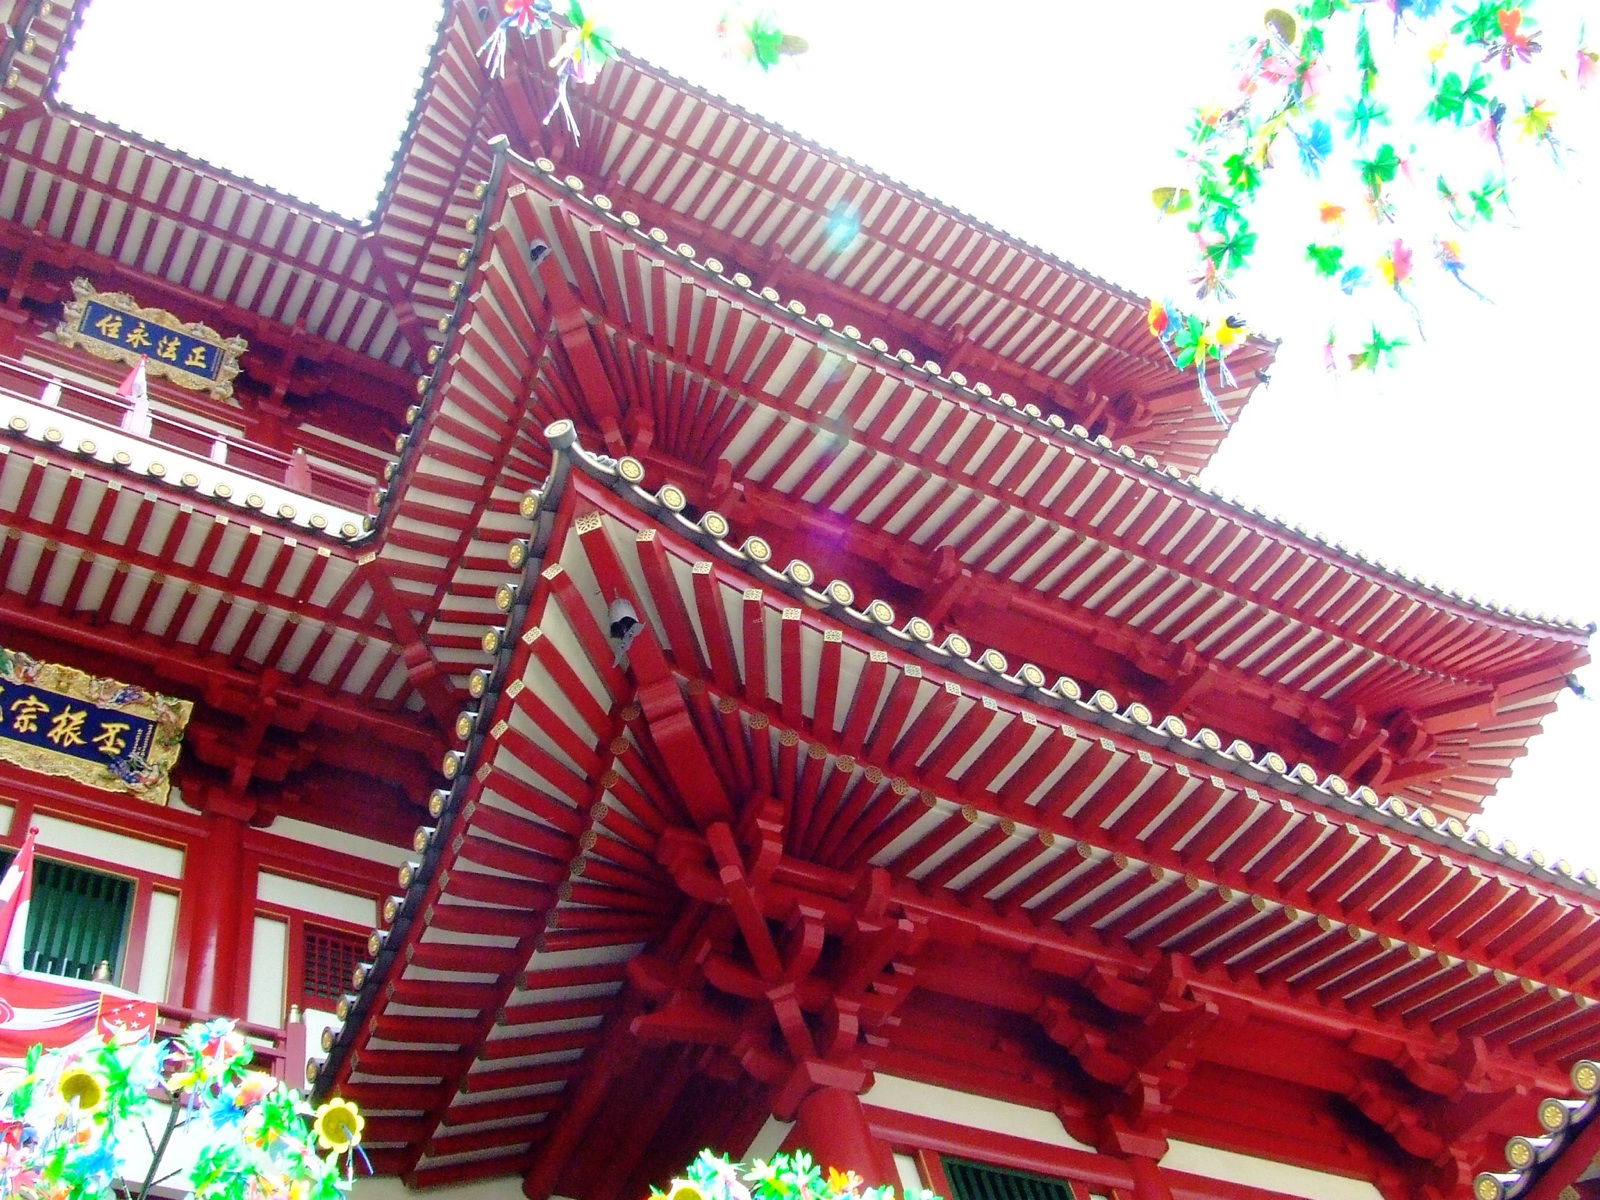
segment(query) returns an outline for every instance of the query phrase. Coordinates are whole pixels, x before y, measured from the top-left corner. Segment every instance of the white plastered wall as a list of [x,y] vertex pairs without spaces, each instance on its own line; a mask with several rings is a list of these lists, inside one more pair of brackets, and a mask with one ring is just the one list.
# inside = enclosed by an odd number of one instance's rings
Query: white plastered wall
[[1093,1148],[1075,1140],[1067,1133],[1054,1113],[895,1076],[876,1074],[873,1086],[861,1097],[864,1103],[895,1111],[922,1115],[971,1128],[1000,1133],[1092,1154]]
[[370,898],[262,870],[257,883],[257,900],[301,912],[314,917],[329,918],[370,929],[375,923],[378,915],[376,902]]
[[284,1018],[285,979],[287,966],[288,922],[280,918],[258,914],[254,917],[251,953],[251,967],[246,1008],[246,1020],[252,1023],[271,1027],[279,1025]]
[[136,980],[130,978],[129,987],[144,996],[160,1000],[166,998],[177,929],[178,909],[178,896],[173,892],[155,889],[150,897],[146,923],[143,959]]
[[[1022,1138],[1048,1145],[1095,1153],[1094,1149],[1072,1138],[1051,1112],[880,1073],[862,1100],[880,1108],[926,1116],[970,1128]],[[1381,1194],[1371,1183],[1260,1158],[1179,1141],[1169,1141],[1169,1150],[1161,1161],[1163,1168],[1230,1183],[1242,1184],[1309,1200],[1382,1200]],[[915,1172],[915,1162],[899,1163],[903,1181],[908,1167]]]
[[[284,1004],[287,982],[289,925],[282,917],[257,912],[253,927],[247,1019],[254,1023],[277,1027],[285,1018]],[[312,918],[331,919],[370,929],[377,921],[377,907],[373,899],[267,871],[260,871],[255,894],[258,901],[305,914]],[[313,1047],[321,1025],[332,1019],[331,1013],[321,1022],[307,1013]]]
[[335,851],[389,867],[397,868],[415,855],[408,845],[398,846],[308,822],[280,816],[273,821],[269,831],[273,837]]
[[1160,1162],[1164,1168],[1265,1189],[1308,1200],[1382,1200],[1382,1195],[1372,1183],[1251,1156],[1180,1141],[1169,1141],[1169,1150]]
[[39,830],[37,845],[46,852],[53,849],[103,864],[105,870],[115,872],[120,865],[175,881],[182,876],[185,853],[180,849],[45,814],[35,814],[33,823]]

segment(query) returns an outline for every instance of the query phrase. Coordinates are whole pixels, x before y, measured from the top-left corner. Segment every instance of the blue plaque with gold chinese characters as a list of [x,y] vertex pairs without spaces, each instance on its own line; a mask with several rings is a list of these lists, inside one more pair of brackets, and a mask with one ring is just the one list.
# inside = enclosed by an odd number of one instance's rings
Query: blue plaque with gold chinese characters
[[0,759],[40,772],[65,776],[92,787],[128,792],[158,805],[167,803],[170,772],[178,756],[193,703],[46,662],[0,646]]
[[216,398],[225,399],[232,395],[232,384],[240,369],[239,360],[248,343],[240,337],[225,338],[203,323],[184,323],[167,310],[141,307],[126,293],[97,292],[89,281],[79,278],[72,283],[74,299],[66,305],[54,338],[64,344],[82,347],[98,357],[130,363],[145,357],[147,374],[167,378],[186,388],[209,391]]

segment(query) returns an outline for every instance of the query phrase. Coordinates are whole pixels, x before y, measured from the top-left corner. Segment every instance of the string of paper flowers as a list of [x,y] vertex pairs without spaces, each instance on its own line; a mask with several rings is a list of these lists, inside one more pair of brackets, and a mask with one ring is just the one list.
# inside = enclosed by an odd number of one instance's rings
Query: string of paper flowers
[[[354,1104],[335,1098],[315,1109],[267,1073],[251,1069],[251,1048],[227,1020],[191,1025],[176,1039],[91,1045],[48,1051],[33,1047],[21,1066],[0,1070],[0,1196],[42,1200],[145,1200],[155,1187],[185,1186],[193,1200],[337,1200],[348,1191],[365,1121]],[[193,1153],[175,1154],[175,1135],[181,1135]]]
[[[568,99],[569,84],[592,84],[605,64],[619,56],[611,31],[587,16],[579,0],[567,0],[563,11],[557,12],[555,0],[503,0],[502,14],[478,54],[492,77],[503,78],[510,36],[514,33],[526,39],[551,28],[564,30],[562,41],[548,65],[555,71],[556,98],[542,119],[547,123],[559,110],[576,141],[579,132]],[[763,71],[773,69],[784,57],[803,53],[809,47],[803,38],[783,32],[767,12],[724,13],[715,28],[727,56],[758,65]]]
[[[681,1176],[673,1180],[665,1192],[653,1187],[650,1196],[670,1200],[895,1200],[895,1189],[886,1185],[867,1188],[853,1171],[830,1167],[824,1170],[804,1151],[777,1154],[745,1164],[704,1149]],[[939,1200],[933,1192],[923,1189],[915,1193],[907,1191],[904,1200]]]
[[1229,386],[1228,355],[1246,337],[1243,322],[1231,312],[1235,282],[1262,257],[1265,239],[1254,206],[1270,180],[1303,220],[1304,237],[1270,257],[1298,257],[1350,320],[1334,320],[1323,351],[1328,369],[1369,370],[1392,364],[1397,352],[1426,333],[1415,283],[1425,267],[1483,299],[1468,275],[1464,245],[1474,228],[1508,213],[1513,157],[1531,147],[1561,160],[1555,101],[1559,89],[1584,90],[1600,70],[1600,54],[1585,44],[1583,30],[1559,48],[1538,29],[1527,1],[1475,0],[1453,9],[1436,0],[1312,0],[1292,10],[1269,9],[1261,33],[1244,43],[1237,92],[1222,105],[1196,110],[1180,153],[1188,176],[1181,184],[1154,189],[1153,199],[1161,214],[1183,219],[1192,238],[1194,304],[1152,303],[1149,325],[1177,366],[1196,369],[1202,392],[1221,420],[1206,374]]

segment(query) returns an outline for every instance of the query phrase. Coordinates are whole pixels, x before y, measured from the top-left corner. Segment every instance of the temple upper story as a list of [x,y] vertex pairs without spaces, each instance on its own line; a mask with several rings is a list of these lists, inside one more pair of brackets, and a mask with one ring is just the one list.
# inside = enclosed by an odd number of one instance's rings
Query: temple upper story
[[[229,397],[154,383],[155,436],[188,453],[221,443],[280,483],[296,458],[341,507],[333,528],[378,538],[402,572],[393,588],[432,688],[460,688],[487,596],[466,592],[440,608],[444,583],[473,552],[469,530],[495,522],[549,462],[534,429],[571,415],[613,456],[629,455],[678,479],[696,509],[720,511],[785,553],[857,582],[936,630],[992,628],[996,648],[1092,695],[1101,689],[1294,761],[1461,817],[1474,813],[1518,759],[1584,653],[1587,630],[1452,594],[1209,492],[1193,479],[1226,432],[1147,330],[1142,300],[637,60],[618,63],[571,97],[582,140],[552,121],[538,41],[520,47],[505,84],[488,86],[475,56],[486,22],[470,5],[449,5],[388,188],[369,223],[345,221],[58,105],[50,88],[83,6],[16,6],[6,50],[7,113],[0,120],[0,260],[9,276],[0,340],[23,397],[59,377],[71,406],[117,414],[108,393],[124,367],[61,345],[55,334],[77,279],[249,341]],[[499,414],[503,441],[455,449],[461,467],[498,486],[432,479],[398,510],[382,485],[403,477],[418,388],[440,378]],[[1263,342],[1237,354],[1239,387],[1218,397],[1237,416],[1275,349]]]

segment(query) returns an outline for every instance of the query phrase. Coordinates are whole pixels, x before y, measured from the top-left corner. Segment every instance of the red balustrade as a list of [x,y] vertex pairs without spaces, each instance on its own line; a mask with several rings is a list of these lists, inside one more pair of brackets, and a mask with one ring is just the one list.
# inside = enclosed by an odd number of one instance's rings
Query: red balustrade
[[[309,464],[310,488],[288,484],[292,455],[205,428],[164,411],[152,410],[152,431],[144,438],[121,431],[121,423],[132,403],[111,390],[103,391],[68,382],[24,364],[0,356],[0,391],[34,403],[46,403],[59,411],[118,432],[119,436],[164,446],[202,460],[212,460],[213,448],[220,443],[225,450],[226,470],[277,486],[286,486],[327,503],[358,512],[367,512],[369,496],[366,486],[313,463]],[[59,397],[52,403],[41,400],[52,384],[59,388]]]
[[[306,1025],[299,1017],[298,1010],[292,1010],[289,1022],[283,1027],[264,1026],[244,1021],[235,1021],[235,1029],[251,1042],[256,1067],[267,1071],[291,1088],[305,1088],[304,1065],[308,1053]],[[189,1024],[213,1020],[217,1014],[206,1013],[167,1004],[160,1004],[156,1035],[167,1038],[176,1037]]]

